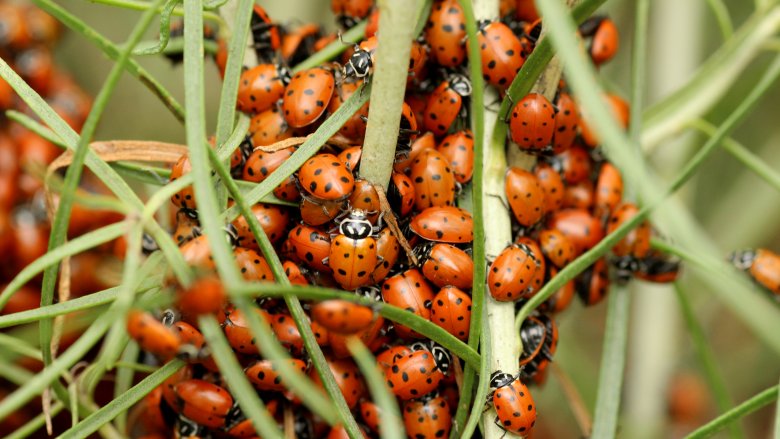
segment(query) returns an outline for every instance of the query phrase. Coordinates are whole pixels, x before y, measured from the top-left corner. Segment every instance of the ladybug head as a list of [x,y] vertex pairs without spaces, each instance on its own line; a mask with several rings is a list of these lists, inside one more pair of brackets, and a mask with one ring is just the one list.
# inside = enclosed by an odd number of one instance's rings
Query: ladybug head
[[227,225],[224,229],[227,235],[228,242],[232,247],[238,246],[239,242],[239,235],[237,229],[232,223]]
[[748,270],[752,266],[756,256],[755,250],[751,249],[746,250],[736,251],[732,252],[729,256],[729,261],[737,268],[744,271]]
[[[639,271],[647,275],[654,276],[658,276],[666,274],[677,274],[680,269],[680,261],[659,255],[650,255],[650,256],[643,258],[638,261],[639,267],[638,266]],[[733,252],[730,256],[730,261],[739,268],[744,270],[733,258],[740,252]]]
[[499,388],[504,387],[512,383],[515,378],[510,374],[497,370],[491,374],[490,381],[490,386],[491,392]]
[[483,32],[487,26],[489,26],[491,24],[491,20],[487,19],[482,19],[477,21],[478,30],[479,32]]
[[291,71],[287,65],[280,61],[279,61],[277,65],[277,70],[278,76],[280,80],[285,86],[289,85],[292,76]]
[[371,53],[356,45],[353,53],[344,67],[344,75],[348,77],[351,76],[359,78],[365,77],[369,74],[373,64]]
[[369,237],[373,232],[373,226],[370,221],[367,220],[367,212],[361,209],[353,209],[347,218],[343,220],[339,226],[339,233],[351,239],[363,239]]
[[247,419],[236,400],[227,415],[225,419],[225,425],[227,430],[229,430],[233,427]]
[[540,262],[536,257],[533,252],[526,244],[520,243],[518,244],[512,244],[521,250],[533,261],[534,261],[537,267],[540,266]]
[[409,345],[409,349],[414,352],[419,351],[430,351],[430,341],[418,341]]
[[373,285],[369,286],[361,286],[356,290],[356,294],[375,301],[380,302],[382,301],[381,295],[381,291],[379,287]]
[[624,284],[630,280],[633,274],[639,270],[639,264],[637,258],[630,256],[618,257],[613,261],[613,265],[615,268],[616,279],[619,284]]
[[430,242],[426,242],[416,246],[413,251],[413,253],[417,259],[419,264],[423,265],[424,263],[430,256],[434,243]]
[[164,325],[169,327],[171,326],[178,320],[176,311],[172,309],[165,309],[162,314],[161,321]]
[[205,432],[205,428],[201,426],[197,423],[181,415],[179,415],[177,422],[176,429],[180,437],[193,437],[201,436]]
[[448,372],[452,362],[452,359],[448,351],[443,347],[432,341],[430,350],[434,357],[434,360],[438,369],[442,371],[446,375]]
[[465,97],[470,96],[472,92],[472,86],[470,81],[464,74],[454,73],[449,75],[448,80],[449,84],[449,88],[459,94],[460,96]]
[[142,236],[142,250],[145,255],[148,255],[159,249],[159,248],[155,240],[149,234],[145,233]]

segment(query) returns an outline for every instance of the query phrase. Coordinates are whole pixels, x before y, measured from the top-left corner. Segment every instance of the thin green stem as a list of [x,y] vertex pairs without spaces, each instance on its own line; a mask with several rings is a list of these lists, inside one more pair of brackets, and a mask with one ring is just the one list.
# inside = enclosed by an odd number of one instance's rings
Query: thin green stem
[[[704,333],[703,329],[697,319],[687,293],[682,287],[677,281],[674,288],[676,293],[682,314],[699,361],[716,403],[719,412],[725,412],[733,405],[733,401],[727,390],[725,381],[718,368],[716,357]],[[732,438],[743,438],[744,434],[737,421],[729,427]]]
[[[152,366],[126,361],[119,361],[114,364],[112,368],[120,370],[128,370],[141,373],[147,374],[152,373],[160,368],[157,366]],[[133,344],[128,344],[128,348]]]
[[[114,399],[119,398],[129,390],[132,386],[135,374],[139,370],[134,367],[137,364],[133,362],[138,359],[140,348],[136,342],[131,342],[126,345],[120,361],[111,366],[111,368],[117,368],[116,377],[114,384]],[[117,430],[122,431],[127,431],[127,411],[118,412],[115,422]],[[147,367],[149,368],[144,373],[152,373],[156,371],[157,367]],[[145,366],[138,364],[137,366]]]
[[161,53],[167,46],[170,38],[171,28],[170,23],[173,10],[179,2],[179,0],[167,0],[160,13],[159,40],[154,47],[142,48],[140,46],[133,51],[133,55],[152,55]]
[[[6,436],[6,439],[22,439],[30,437],[45,425],[47,416],[47,413],[40,413],[15,431]],[[64,404],[58,401],[50,407],[48,415],[55,418],[64,408]]]
[[641,131],[641,112],[643,107],[644,97],[644,88],[646,84],[647,36],[650,4],[650,0],[639,0],[636,5],[634,32],[634,38],[632,51],[631,76],[631,97],[630,101],[631,109],[630,114],[631,118],[629,128],[629,136],[634,143],[638,144]]
[[778,387],[777,385],[763,391],[739,405],[734,407],[725,413],[689,434],[685,439],[701,439],[709,437],[715,434],[733,422],[765,406],[770,404],[778,399]]
[[726,41],[731,38],[734,32],[733,24],[727,7],[723,0],[706,0],[717,22],[724,41]]
[[614,437],[617,431],[621,392],[625,367],[630,298],[629,292],[623,287],[613,287],[608,300],[607,316],[599,378],[592,436],[599,438]]
[[[478,385],[474,399],[476,403],[472,404],[459,402],[458,413],[462,408],[466,414],[470,411],[468,420],[459,437],[473,437],[481,417],[482,403],[487,397],[490,390],[489,382],[491,374],[490,366],[491,348],[491,336],[486,318],[482,322],[480,357],[482,358],[482,363],[480,367]],[[451,439],[457,437],[451,434]],[[465,380],[463,390],[465,392]],[[484,297],[483,300],[488,300]]]
[[[146,11],[152,9],[159,13],[163,12],[163,6],[156,6],[150,2],[135,0],[89,0],[91,3],[101,4],[121,8],[139,11]],[[218,14],[208,12],[203,13],[204,20],[211,21],[217,23],[220,27],[224,26],[224,22]],[[184,12],[183,7],[179,6],[173,9],[172,14],[180,17],[184,16]],[[207,4],[203,6],[207,9],[210,9]]]
[[0,333],[0,347],[33,359],[41,360],[42,356],[40,350],[24,341],[16,337],[4,333]]

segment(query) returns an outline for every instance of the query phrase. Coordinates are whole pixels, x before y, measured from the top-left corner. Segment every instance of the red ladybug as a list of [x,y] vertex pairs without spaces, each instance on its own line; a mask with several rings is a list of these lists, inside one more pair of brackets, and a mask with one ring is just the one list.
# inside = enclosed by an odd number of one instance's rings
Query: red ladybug
[[463,341],[467,340],[469,333],[472,302],[471,297],[467,294],[454,286],[444,286],[436,295],[433,300],[431,310],[431,321],[449,332],[449,333]]
[[315,270],[327,272],[331,272],[331,268],[322,261],[329,257],[330,247],[330,239],[328,235],[320,230],[303,224],[299,224],[290,231],[288,235],[288,240],[298,258]]
[[195,316],[203,314],[214,314],[219,312],[223,309],[226,299],[226,294],[223,283],[215,276],[212,275],[201,278],[194,282],[187,288],[181,289],[176,296],[176,303],[179,310],[183,316]]
[[[172,203],[179,208],[195,209],[197,206],[195,198],[194,190],[192,186],[189,186],[174,194],[171,199]],[[171,183],[189,172],[191,172],[192,167],[188,155],[185,154],[173,165],[170,176]]]
[[323,153],[324,154],[317,154],[302,165],[298,173],[298,178],[300,186],[315,200],[333,201],[343,199],[349,196],[353,190],[355,185],[354,177],[347,167],[335,155]]
[[638,265],[638,269],[634,274],[635,277],[649,282],[660,283],[670,283],[676,281],[679,275],[680,269],[680,261],[658,251],[651,249],[647,256],[639,260]]
[[292,285],[309,285],[308,275],[307,270],[299,266],[294,262],[288,260],[283,262],[283,268],[288,279]]
[[545,212],[545,193],[536,176],[532,173],[516,167],[511,167],[506,171],[505,188],[507,200],[514,216],[518,223],[524,227],[531,227],[540,221]]
[[520,40],[507,25],[499,21],[492,22],[483,20],[479,25],[479,30],[477,37],[480,48],[483,78],[489,83],[501,89],[505,89],[510,85],[525,61]]
[[336,218],[342,213],[345,204],[345,200],[331,201],[314,201],[308,197],[300,199],[299,212],[302,221],[306,224],[313,226],[320,226],[330,222]]
[[574,245],[562,232],[554,229],[540,231],[539,238],[539,243],[546,258],[558,268],[563,268],[576,258],[578,254]]
[[342,221],[339,227],[339,234],[331,241],[329,255],[328,264],[332,269],[334,278],[345,290],[353,290],[370,282],[370,276],[377,265],[377,251],[376,242],[373,236],[373,226],[368,220],[364,211],[356,209],[351,211],[348,217]]
[[394,171],[398,173],[402,173],[406,175],[410,174],[412,162],[421,151],[428,149],[435,149],[436,145],[434,134],[429,131],[418,137],[412,142],[410,150],[404,154],[396,154],[396,158],[393,167]]
[[580,33],[585,37],[592,37],[588,49],[590,55],[593,61],[597,66],[605,63],[612,59],[618,51],[619,45],[619,37],[617,28],[612,20],[605,16],[596,16],[590,18],[581,24],[579,28]]
[[455,179],[458,183],[465,184],[471,180],[473,174],[474,158],[474,140],[473,135],[470,130],[463,130],[452,134],[444,138],[435,149],[441,153],[446,157],[453,171]]
[[452,420],[448,403],[444,398],[435,394],[431,394],[418,400],[406,401],[403,406],[403,414],[404,424],[408,437],[419,439],[434,439],[438,438],[449,437]]
[[415,216],[410,223],[410,227],[413,232],[423,238],[430,241],[452,243],[468,243],[473,241],[473,219],[471,215],[468,211],[454,207],[431,207],[424,210]]
[[290,351],[293,356],[299,357],[304,354],[304,348],[303,339],[299,329],[293,318],[289,315],[284,313],[278,313],[276,314],[269,314],[269,321],[272,330],[281,344]]
[[543,286],[545,282],[546,270],[547,264],[545,260],[544,254],[538,242],[530,237],[524,236],[520,236],[515,241],[516,244],[525,245],[531,252],[534,259],[539,262],[539,268],[537,269],[530,286],[529,295],[532,295],[539,291]]
[[395,396],[404,401],[421,397],[435,390],[445,375],[437,365],[433,353],[426,349],[421,349],[401,358],[396,359],[390,368],[385,370],[386,382]]
[[191,266],[205,271],[212,270],[216,267],[214,263],[210,248],[208,242],[208,238],[204,235],[198,236],[185,243],[179,248],[186,263]]
[[609,284],[608,264],[604,258],[600,258],[589,268],[577,277],[575,281],[578,295],[586,306],[596,305],[607,295]]
[[[351,409],[355,407],[365,392],[365,384],[363,383],[362,376],[358,368],[352,360],[348,359],[334,360],[328,359],[327,361],[330,371],[333,375],[339,388],[345,399],[348,407]],[[309,373],[310,377],[318,387],[323,387],[318,373],[312,368]]]
[[312,306],[311,311],[311,315],[313,320],[326,328],[329,332],[340,334],[349,335],[357,333],[367,328],[372,324],[376,317],[375,313],[370,307],[359,305],[349,301],[336,299],[320,302]]
[[530,152],[541,152],[547,150],[552,141],[555,130],[555,108],[542,94],[532,93],[527,95],[516,104],[512,110],[508,121],[509,125],[511,140],[524,150]]
[[436,286],[443,287],[450,285],[463,289],[471,289],[473,277],[473,262],[470,256],[462,250],[452,245],[441,243],[427,243],[417,247],[415,251],[420,269],[425,277]]
[[[250,208],[252,212],[270,241],[274,244],[284,237],[284,233],[289,223],[290,217],[290,213],[285,207],[261,203],[257,203]],[[232,224],[235,226],[237,233],[237,239],[238,245],[260,251],[259,245],[255,239],[249,227],[247,219],[243,216],[239,216]]]
[[274,277],[273,272],[264,257],[260,256],[255,250],[238,247],[234,251],[234,256],[239,269],[244,279],[250,282],[259,282],[257,281],[274,282]]
[[290,73],[286,68],[280,65],[270,64],[261,64],[243,71],[240,78],[237,99],[237,109],[245,113],[256,114],[261,113],[274,107],[278,100],[282,98],[286,87],[290,81]]
[[762,248],[750,249],[734,252],[730,257],[733,264],[739,269],[745,271],[758,283],[768,290],[776,294],[780,294],[780,256],[770,250]]
[[601,222],[587,211],[582,209],[563,209],[552,213],[547,222],[547,227],[551,229],[557,229],[569,238],[575,246],[579,255],[591,248],[603,239],[605,233],[604,228]]
[[222,427],[225,423],[225,419],[233,404],[233,398],[225,389],[209,382],[197,379],[191,379],[177,383],[174,387],[176,398],[175,410],[198,424],[212,428]]
[[493,298],[498,301],[515,301],[521,298],[527,298],[533,290],[533,281],[540,266],[540,262],[536,260],[531,251],[526,245],[514,244],[502,251],[489,267],[487,278],[488,287]]
[[410,176],[413,182],[415,197],[415,206],[419,211],[429,207],[450,206],[454,204],[456,189],[455,177],[447,159],[443,154],[435,150],[424,150],[417,155],[412,163]]
[[332,70],[322,67],[316,67],[296,73],[285,88],[282,107],[285,119],[292,128],[300,128],[314,123],[319,117],[323,115],[334,93],[335,81]]
[[354,26],[360,21],[368,17],[374,5],[374,0],[331,0],[331,9],[336,16],[340,25],[345,28],[350,28]]
[[520,359],[521,371],[521,379],[528,380],[534,379],[540,370],[545,368],[547,363],[551,362],[554,355],[557,349],[558,337],[558,330],[557,325],[551,317],[545,314],[537,314],[539,315],[529,317],[521,326],[520,335],[523,345],[523,352]]
[[442,136],[447,133],[464,108],[463,98],[470,96],[472,91],[472,87],[469,81],[465,76],[458,74],[451,74],[448,79],[442,82],[429,96],[426,104],[423,128],[434,133],[437,136]]
[[[388,278],[384,282],[382,286],[382,297],[383,301],[391,305],[407,310],[416,314],[426,320],[430,320],[430,309],[434,295],[434,292],[419,270],[413,268],[401,273]],[[411,338],[421,338],[422,336],[414,331],[403,325],[396,325],[395,329],[399,336],[406,339]]]
[[397,346],[390,347],[380,352],[376,357],[376,362],[384,372],[394,364],[396,360],[407,356],[414,351],[409,346],[403,345],[399,345]]
[[[361,143],[364,137],[366,128],[366,119],[368,116],[369,103],[367,102],[350,117],[341,127],[338,132],[345,138],[352,142]],[[336,90],[328,108],[329,113],[332,114],[341,107],[344,102],[357,92],[361,85],[359,82],[342,82],[336,84]],[[354,171],[356,169],[350,168]]]
[[[239,353],[251,355],[259,355],[258,349],[255,345],[255,340],[246,318],[239,309],[234,309],[227,312],[225,317],[225,321],[223,329],[226,337],[231,347]],[[269,320],[268,314],[264,311],[257,308],[252,308],[258,317],[267,321]]]
[[465,17],[461,7],[457,0],[441,0],[434,3],[426,26],[424,35],[426,41],[431,48],[433,59],[440,65],[444,67],[455,67],[462,64],[466,56],[466,49],[464,43],[466,38]]
[[561,175],[548,164],[540,162],[535,167],[533,172],[544,193],[545,204],[543,209],[545,213],[561,209],[564,203],[565,191],[565,186]]
[[385,332],[385,321],[381,316],[377,316],[371,324],[367,328],[352,335],[343,335],[332,332],[328,333],[328,343],[332,352],[335,357],[340,359],[350,357],[351,353],[347,346],[349,338],[355,337],[371,349],[373,344],[382,337]]
[[289,65],[297,65],[309,56],[314,50],[313,46],[318,39],[322,37],[320,26],[312,23],[305,23],[293,29],[286,28],[281,40],[281,46],[279,51],[284,61]]
[[595,198],[595,191],[593,183],[589,179],[575,184],[570,184],[565,186],[564,196],[562,208],[571,208],[589,210],[593,207]]
[[[542,311],[552,313],[559,313],[568,308],[576,292],[576,285],[575,280],[571,280],[562,287],[546,300],[539,309]],[[549,266],[549,272],[547,275],[547,279],[552,279],[557,275],[558,269],[552,266]]]
[[354,146],[345,149],[341,151],[338,155],[339,160],[352,172],[355,173],[358,169],[362,155],[362,146]]
[[376,433],[380,433],[381,425],[381,407],[370,401],[364,401],[360,403],[359,411],[364,424],[372,431]]
[[297,184],[297,180],[294,175],[290,175],[278,186],[274,189],[273,194],[278,198],[285,201],[292,202],[298,202],[301,198],[300,193]]
[[279,27],[274,23],[263,8],[255,3],[251,19],[251,27],[255,50],[258,58],[262,61],[270,61],[274,58],[281,45],[281,40]]
[[377,253],[377,260],[378,264],[371,275],[371,282],[375,284],[383,281],[387,276],[396,263],[399,257],[401,248],[397,238],[393,234],[389,228],[384,228],[378,235],[376,239]]
[[254,147],[271,145],[277,142],[290,138],[293,134],[284,118],[278,105],[272,105],[270,108],[255,115],[251,119],[248,133],[251,137],[251,142]]
[[266,152],[259,149],[254,151],[247,159],[244,168],[242,178],[247,181],[259,183],[264,180],[292,155],[295,151],[295,147],[291,147],[271,152]]
[[[265,359],[257,361],[253,363],[244,370],[246,376],[256,389],[263,391],[272,391],[283,392],[288,390],[287,386],[283,383],[282,378],[277,371],[274,361]],[[296,369],[305,374],[308,368],[307,363],[299,359],[290,358],[283,360],[287,362],[291,368]]]
[[555,131],[553,137],[552,149],[553,153],[558,154],[566,150],[571,147],[577,135],[577,130],[580,120],[579,111],[577,105],[568,93],[560,93],[556,102],[557,110],[555,117]]
[[399,217],[405,217],[414,210],[416,195],[412,179],[405,174],[393,171],[390,183],[388,190],[387,197],[392,209]]
[[[651,227],[648,221],[643,221],[630,232],[612,248],[612,252],[618,259],[614,262],[618,270],[618,276],[622,278],[627,278],[634,272],[638,270],[638,266],[639,260],[647,256],[650,250]],[[623,224],[638,214],[639,210],[636,205],[629,203],[623,203],[615,208],[609,219],[607,227],[607,233],[610,234]]]
[[622,200],[623,192],[623,181],[620,172],[611,163],[605,162],[600,168],[595,190],[594,195],[594,213],[597,218],[606,219],[613,210],[619,205]]
[[509,374],[497,370],[491,375],[490,382],[491,393],[488,398],[493,404],[497,414],[495,424],[509,432],[524,436],[529,434],[535,425],[536,417],[536,409],[535,404],[528,388],[518,379]]
[[[611,110],[613,118],[625,129],[627,129],[630,119],[630,107],[628,103],[619,96],[612,94],[606,94],[604,99]],[[580,133],[583,140],[589,147],[593,148],[600,143],[598,136],[592,130],[585,117],[580,120]]]
[[567,150],[555,156],[551,159],[551,163],[554,168],[560,172],[567,184],[576,184],[590,179],[592,168],[592,162],[589,152],[580,146],[575,145]]
[[137,310],[132,310],[128,313],[127,320],[127,329],[128,333],[139,345],[142,349],[151,353],[165,360],[172,358],[178,353],[182,343],[178,333],[162,323],[148,312]]
[[522,21],[526,21],[531,22],[538,20],[540,17],[536,9],[534,0],[515,0],[516,5],[515,14],[516,18]]
[[347,200],[348,205],[354,210],[356,209],[364,211],[367,215],[367,219],[373,224],[375,224],[378,218],[381,209],[379,197],[373,184],[364,179],[357,179],[353,190]]

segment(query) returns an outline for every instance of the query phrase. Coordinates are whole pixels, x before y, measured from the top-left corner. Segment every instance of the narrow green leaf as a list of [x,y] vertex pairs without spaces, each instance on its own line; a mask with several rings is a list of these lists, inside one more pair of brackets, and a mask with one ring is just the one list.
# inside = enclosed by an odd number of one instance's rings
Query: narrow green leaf
[[[156,6],[150,2],[139,0],[89,0],[93,3],[100,4],[137,11],[146,11],[150,9],[154,9],[161,14],[162,10],[162,6]],[[204,12],[203,16],[205,21],[206,20],[217,23],[221,26],[224,26],[224,22],[221,17],[217,14],[209,12]],[[210,9],[214,6],[221,4],[223,0],[217,0],[213,2],[207,2],[203,5],[205,9]],[[182,7],[176,7],[173,11],[173,15],[181,17],[184,15],[184,11]]]
[[620,402],[626,356],[630,296],[625,287],[613,287],[608,300],[607,316],[598,385],[596,406],[595,410],[592,437],[614,437],[617,431]]
[[179,0],[167,0],[160,14],[159,40],[156,46],[147,48],[138,48],[132,53],[135,55],[152,55],[161,53],[167,46],[170,39],[171,28],[170,26],[171,16],[175,7],[179,4]]
[[641,131],[641,117],[644,99],[644,90],[646,78],[647,40],[650,0],[639,0],[636,5],[634,32],[633,39],[631,71],[631,88],[629,136],[634,143],[638,144]]
[[739,405],[734,407],[730,410],[689,434],[685,439],[701,439],[710,437],[718,432],[736,420],[741,418],[765,406],[770,404],[778,399],[778,387],[777,385],[763,391]]
[[723,0],[706,0],[712,12],[715,17],[724,40],[725,41],[732,37],[734,30],[730,15],[727,7]]
[[[114,384],[114,399],[117,399],[127,392],[132,386],[136,370],[129,367],[118,367],[116,372],[116,376]],[[122,362],[119,362],[112,367],[122,363],[131,364],[137,360],[140,352],[140,347],[136,342],[132,341],[126,345],[122,357]],[[116,426],[119,431],[127,431],[127,411],[125,410],[117,414],[115,422]],[[148,373],[156,372],[157,366],[148,371]]]
[[[44,426],[46,421],[46,413],[40,413],[16,430],[8,435],[5,439],[24,439],[30,437]],[[57,401],[50,408],[50,415],[53,419],[63,410],[64,406],[61,402]]]
[[403,423],[397,400],[390,390],[385,381],[384,375],[379,371],[375,358],[358,337],[350,337],[347,342],[347,346],[355,361],[359,367],[367,383],[373,402],[376,403],[381,411],[381,424],[380,437],[383,439],[403,439],[407,436],[404,434]]
[[21,339],[5,333],[0,333],[0,347],[30,358],[39,360],[42,358],[40,350]]
[[[480,367],[478,383],[473,405],[469,404],[459,403],[458,412],[462,409],[467,413],[469,413],[468,420],[459,437],[474,437],[474,433],[482,416],[484,403],[486,401],[490,388],[489,383],[491,374],[490,365],[490,359],[491,355],[490,348],[491,344],[489,327],[486,318],[482,320],[481,342],[481,348],[480,353],[482,362]],[[451,438],[455,437],[451,433]],[[488,299],[484,298],[485,302]]]
[[127,410],[158,386],[182,367],[186,364],[179,359],[174,359],[158,369],[157,371],[145,378],[126,392],[113,400],[83,420],[77,425],[60,435],[59,439],[79,439],[88,437],[102,426],[112,421],[118,414]]
[[220,326],[212,316],[204,316],[199,319],[200,327],[223,377],[228,384],[231,393],[240,405],[243,412],[251,421],[256,432],[263,437],[282,439],[283,435],[277,425],[244,373],[232,349],[228,344]]

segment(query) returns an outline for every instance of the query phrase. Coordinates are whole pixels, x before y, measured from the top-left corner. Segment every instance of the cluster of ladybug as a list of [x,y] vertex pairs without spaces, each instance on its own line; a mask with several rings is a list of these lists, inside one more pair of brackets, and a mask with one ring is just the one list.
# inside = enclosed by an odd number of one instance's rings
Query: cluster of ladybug
[[[390,209],[383,209],[382,193],[360,176],[361,151],[369,103],[360,108],[320,150],[273,191],[278,199],[299,204],[297,209],[262,203],[251,209],[277,251],[291,284],[335,287],[400,307],[436,324],[463,341],[468,339],[471,313],[473,217],[457,205],[460,192],[473,176],[474,140],[468,128],[470,85],[466,72],[465,15],[456,0],[436,0],[421,37],[413,43],[393,172],[387,196]],[[559,270],[638,212],[634,205],[623,201],[621,173],[598,154],[598,140],[580,118],[578,106],[562,85],[553,103],[538,93],[523,97],[507,116],[512,142],[540,159],[532,172],[510,167],[506,176],[506,198],[516,221],[517,241],[491,261],[487,287],[495,300],[522,303],[534,295]],[[172,430],[181,436],[253,437],[251,423],[233,400],[197,328],[197,314],[214,312],[255,389],[279,419],[278,406],[299,403],[281,380],[272,363],[260,355],[241,312],[229,304],[214,270],[206,236],[200,234],[195,193],[190,186],[171,197],[178,210],[174,235],[187,262],[207,273],[195,285],[177,292],[175,309],[160,319],[145,311],[134,311],[128,322],[128,330],[144,349],[163,360],[179,355],[190,363],[151,394],[139,405],[147,438],[167,436]],[[291,74],[289,67],[338,37],[321,35],[314,24],[288,28],[275,23],[260,6],[254,6],[252,29],[259,65],[245,68],[240,79],[237,108],[253,117],[246,138],[231,158],[231,174],[236,178],[260,184],[297,150],[282,140],[311,133],[371,77],[376,46],[377,12],[371,1],[332,1],[333,10],[343,28],[367,18],[366,39],[335,61]],[[371,309],[342,299],[305,304],[312,328],[350,408],[359,413],[367,435],[379,433],[379,408],[370,401],[359,373],[346,348],[346,337],[356,336],[374,352],[392,393],[400,400],[408,437],[443,437],[449,434],[458,396],[449,352],[410,328],[385,321]],[[679,263],[649,249],[651,227],[645,222],[620,242],[613,251],[559,291],[521,325],[523,348],[520,377],[497,371],[491,377],[490,400],[498,414],[496,422],[508,432],[529,435],[536,421],[535,405],[525,382],[541,383],[557,346],[557,327],[552,315],[567,308],[576,292],[588,306],[599,302],[606,293],[612,266],[620,282],[634,276],[662,283],[676,278]],[[535,44],[542,26],[531,1],[502,2],[502,20],[481,22],[478,35],[484,79],[502,92],[509,86]],[[319,379],[308,363],[300,332],[281,302],[266,299],[258,302],[257,310],[292,356],[292,363],[319,384]],[[240,217],[227,226],[239,269],[247,281],[274,281],[274,276],[244,218]],[[618,46],[616,27],[607,17],[595,17],[579,28],[595,63],[602,64],[613,56]],[[327,426],[302,408],[296,408],[296,434],[303,438],[327,433]],[[617,96],[606,97],[617,117],[627,125],[627,105]],[[186,154],[172,167],[172,181],[191,171]],[[218,41],[217,65],[224,75],[226,43]],[[342,437],[344,429],[334,427],[327,437]],[[385,227],[391,216],[398,219],[400,228]]]
[[[46,167],[63,152],[59,147],[6,117],[6,111],[14,110],[33,117],[32,112],[5,81],[0,78],[0,290],[4,290],[6,285],[24,268],[47,252],[50,229],[50,224],[46,209],[43,182]],[[91,99],[68,74],[55,65],[52,52],[61,35],[61,28],[54,18],[27,3],[3,1],[0,5],[0,57],[46,101],[65,122],[78,132],[91,109]],[[70,265],[70,296],[76,297],[110,288],[109,280],[96,275],[112,249],[108,247],[81,253],[72,257]],[[67,238],[72,239],[85,233],[122,219],[122,215],[107,211],[90,209],[78,203],[73,205]],[[41,276],[37,276],[13,294],[0,312],[4,315],[39,308],[41,301]],[[0,431],[11,432],[40,413],[40,406],[34,403],[18,410],[0,423]],[[106,189],[94,175],[85,172],[79,189],[89,193],[108,194]],[[33,358],[21,357],[16,360],[18,365],[35,373],[42,369],[42,362]],[[60,346],[64,349],[79,336],[79,330],[65,330]],[[17,387],[3,380],[0,384],[0,399]]]

